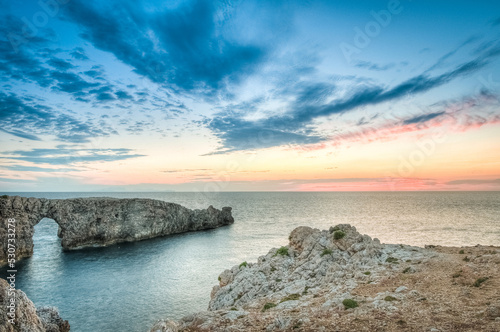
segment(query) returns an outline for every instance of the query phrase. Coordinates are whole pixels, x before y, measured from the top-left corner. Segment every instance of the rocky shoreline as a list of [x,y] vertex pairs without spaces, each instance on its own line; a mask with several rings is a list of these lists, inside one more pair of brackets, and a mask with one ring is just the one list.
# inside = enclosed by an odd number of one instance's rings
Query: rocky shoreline
[[[7,281],[0,278],[0,332],[66,332],[70,331],[70,327],[69,323],[61,318],[56,308],[52,307],[42,307],[36,308],[32,301],[27,297],[25,293],[20,290],[15,290],[11,289]],[[15,302],[11,306],[11,301]],[[12,319],[12,322],[8,321]]]
[[[33,241],[34,227],[43,217],[54,219],[59,226],[58,235],[61,239],[63,249],[77,249],[90,246],[105,246],[117,243],[137,241],[172,234],[216,228],[234,223],[230,207],[224,207],[220,210],[210,206],[206,209],[198,209],[192,210],[177,204],[151,199],[121,199],[101,197],[95,198],[55,199],[31,198],[4,195],[0,197],[0,235],[1,239],[7,239],[9,219],[15,219],[16,250],[15,255],[17,260],[23,257],[30,257],[33,253]],[[0,264],[5,264],[7,257],[7,241],[3,241],[0,250]]]
[[500,331],[500,248],[491,246],[453,247],[427,246],[423,248],[396,244],[381,244],[379,240],[358,233],[354,227],[344,224],[322,231],[308,227],[298,227],[290,234],[288,246],[271,249],[267,255],[259,257],[256,263],[245,262],[221,273],[218,285],[213,288],[208,310],[190,315],[178,320],[160,320],[151,328],[150,332],[203,331],[452,331]]

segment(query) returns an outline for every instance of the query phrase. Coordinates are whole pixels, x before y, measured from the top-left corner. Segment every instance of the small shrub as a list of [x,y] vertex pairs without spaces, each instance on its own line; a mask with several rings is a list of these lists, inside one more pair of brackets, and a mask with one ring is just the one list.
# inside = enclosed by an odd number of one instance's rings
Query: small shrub
[[481,287],[479,286],[490,278],[487,277],[481,277],[483,278],[478,278],[473,285],[475,287]]
[[386,260],[386,262],[391,263],[397,263],[398,261],[398,259],[393,257],[388,257]]
[[8,199],[9,196],[7,195],[3,195],[1,196],[0,197],[0,198],[4,199]]
[[355,300],[351,299],[344,299],[343,302],[342,302],[346,310],[347,309],[354,308],[358,307],[358,303]]
[[452,278],[457,278],[461,276],[461,272],[458,272],[454,274],[453,273]]
[[321,257],[323,257],[323,256],[332,254],[334,252],[330,249],[324,249],[322,253],[321,252]]
[[406,260],[406,262],[411,262],[411,259],[407,259],[409,260]]
[[365,275],[371,275],[371,272],[369,271],[367,271],[362,273]]
[[307,285],[302,293],[302,295],[306,295],[308,293],[308,289],[311,287],[308,286]]
[[395,297],[391,296],[387,296],[383,299],[386,301],[396,301],[397,299]]
[[467,256],[463,258],[463,261],[467,262],[471,261],[470,260]]
[[404,269],[402,273],[406,273],[410,272],[411,268],[412,267],[408,267]]
[[274,307],[276,307],[276,304],[272,303],[266,303],[263,308],[262,311],[263,312]]
[[465,254],[464,250],[460,250],[459,253],[460,254]]
[[293,327],[293,329],[299,329],[302,325],[304,323],[300,322],[297,322]]
[[221,277],[219,275],[218,279],[219,283],[221,281]]
[[340,230],[338,230],[334,232],[334,238],[335,240],[339,240],[345,237],[346,233]]
[[334,233],[334,232],[339,230],[341,229],[337,226],[333,227],[330,228],[330,233]]
[[288,254],[288,248],[283,246],[284,247],[279,248],[274,256],[278,255],[278,254],[283,256],[287,256]]
[[301,295],[296,293],[295,294],[291,294],[287,296],[280,301],[280,303],[293,300],[297,300],[299,299]]
[[233,311],[237,311],[239,310],[235,307],[231,307],[231,309],[229,310]]
[[246,261],[242,262],[239,266],[239,268],[243,267],[247,267],[247,265],[248,265]]
[[276,268],[275,267],[271,267],[271,272],[277,271],[276,270]]
[[279,278],[274,281],[279,282],[283,281],[281,280],[283,279],[279,279]]

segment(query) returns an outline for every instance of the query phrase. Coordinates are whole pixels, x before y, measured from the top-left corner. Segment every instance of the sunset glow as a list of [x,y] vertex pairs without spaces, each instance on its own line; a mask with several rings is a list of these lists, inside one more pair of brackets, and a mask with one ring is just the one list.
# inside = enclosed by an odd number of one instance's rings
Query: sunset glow
[[[124,3],[71,0],[46,7],[33,0],[21,6],[10,1],[1,1],[0,72],[2,78],[0,96],[0,185],[3,191],[320,191],[455,190],[500,190],[500,5],[492,2],[478,6],[470,2],[367,1],[337,4],[325,0],[294,4],[275,2],[241,2],[237,6],[225,1],[176,1],[146,5],[141,1]],[[372,21],[375,30],[366,32]],[[412,37],[412,43],[401,42]]]

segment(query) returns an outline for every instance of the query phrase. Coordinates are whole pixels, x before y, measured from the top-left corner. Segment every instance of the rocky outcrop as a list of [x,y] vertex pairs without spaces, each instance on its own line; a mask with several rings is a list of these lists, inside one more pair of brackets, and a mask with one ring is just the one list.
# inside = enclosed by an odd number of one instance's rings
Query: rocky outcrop
[[33,242],[34,226],[43,218],[50,218],[55,220],[59,226],[58,235],[61,239],[61,244],[64,249],[75,249],[90,246],[104,246],[116,243],[135,241],[184,232],[210,229],[234,223],[230,207],[225,207],[220,210],[216,209],[211,206],[202,210],[191,210],[177,204],[151,199],[80,198],[72,199],[43,199],[14,196],[1,196],[0,201],[0,235],[2,246],[0,250],[0,263],[5,263],[8,249],[7,239],[9,218],[15,219],[16,244],[16,259],[23,257],[30,257],[33,253]]
[[12,290],[6,280],[0,278],[0,332],[66,332],[70,331],[70,327],[69,323],[61,318],[56,308],[52,307],[46,307],[36,308],[31,300],[29,300],[25,293],[20,290]]
[[243,263],[221,273],[219,277],[219,283],[212,291],[208,311],[193,314],[178,320],[159,320],[150,331],[154,332],[201,331],[480,331],[496,331],[500,326],[500,250],[494,247],[456,248],[439,247],[423,248],[392,244],[381,244],[379,240],[360,234],[350,225],[342,224],[322,231],[308,227],[298,227],[290,234],[288,246],[271,249],[267,255],[259,257],[256,263]]

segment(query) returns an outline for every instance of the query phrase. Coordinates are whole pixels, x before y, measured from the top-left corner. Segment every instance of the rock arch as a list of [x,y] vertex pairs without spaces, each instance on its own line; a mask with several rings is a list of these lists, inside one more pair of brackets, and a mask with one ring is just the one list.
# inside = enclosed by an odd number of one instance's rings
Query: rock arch
[[15,218],[16,242],[16,259],[32,256],[33,252],[33,244],[34,226],[44,218],[53,219],[59,226],[58,235],[61,239],[61,244],[64,250],[76,249],[91,246],[104,246],[116,243],[136,241],[166,235],[214,228],[234,223],[230,207],[225,207],[219,210],[210,206],[206,209],[191,210],[177,204],[151,199],[120,199],[103,197],[93,198],[58,199],[30,198],[15,196],[1,196],[0,201],[0,234],[2,245],[0,252],[0,264],[6,263],[7,251],[8,218]]

